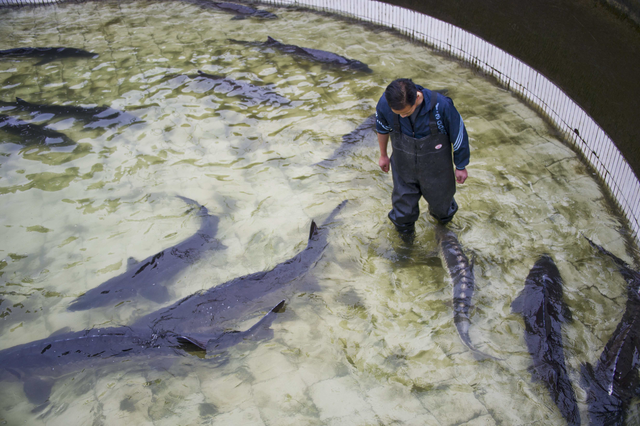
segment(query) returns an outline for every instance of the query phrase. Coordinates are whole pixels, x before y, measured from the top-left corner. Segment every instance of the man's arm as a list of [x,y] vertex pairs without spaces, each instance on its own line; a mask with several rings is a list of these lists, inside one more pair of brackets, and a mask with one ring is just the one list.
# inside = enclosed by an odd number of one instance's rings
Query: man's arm
[[444,102],[443,114],[445,117],[445,125],[454,151],[453,156],[454,163],[456,168],[455,173],[456,181],[462,185],[468,177],[466,166],[469,164],[470,154],[468,135],[464,124],[462,118],[450,99],[446,98],[448,102]]
[[386,173],[389,171],[390,164],[390,160],[387,152],[389,137],[389,133],[385,134],[377,133],[378,140],[380,152],[379,165],[382,171]]

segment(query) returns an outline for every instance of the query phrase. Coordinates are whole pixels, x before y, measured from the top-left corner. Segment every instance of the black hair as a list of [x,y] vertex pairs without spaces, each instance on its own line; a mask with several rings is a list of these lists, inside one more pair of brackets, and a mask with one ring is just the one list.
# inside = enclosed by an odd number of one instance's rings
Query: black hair
[[402,79],[397,79],[388,85],[384,93],[386,99],[388,104],[392,110],[400,111],[408,106],[412,106],[415,104],[417,97],[417,90],[416,86],[411,79],[401,78]]

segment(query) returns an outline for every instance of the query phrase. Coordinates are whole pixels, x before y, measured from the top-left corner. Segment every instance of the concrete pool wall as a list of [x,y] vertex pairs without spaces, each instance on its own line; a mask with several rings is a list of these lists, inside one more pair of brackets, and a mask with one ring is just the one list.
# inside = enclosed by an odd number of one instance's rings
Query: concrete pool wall
[[[462,61],[481,72],[496,79],[500,85],[518,95],[528,102],[558,130],[565,141],[574,147],[599,176],[628,221],[634,238],[638,243],[640,236],[640,183],[629,164],[608,135],[582,108],[546,77],[517,58],[476,36],[460,28],[424,14],[374,0],[262,0],[263,4],[300,7],[326,12],[393,29],[415,40]],[[55,0],[0,0],[0,6],[34,5],[60,2]]]

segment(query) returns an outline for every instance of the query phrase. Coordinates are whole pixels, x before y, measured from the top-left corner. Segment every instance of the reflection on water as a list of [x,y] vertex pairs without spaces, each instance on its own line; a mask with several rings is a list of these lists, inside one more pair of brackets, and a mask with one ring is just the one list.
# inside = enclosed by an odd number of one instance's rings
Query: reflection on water
[[[321,222],[341,200],[352,200],[329,225],[328,247],[313,268],[288,286],[286,311],[273,322],[274,338],[267,341],[247,341],[207,359],[161,356],[74,372],[55,383],[48,406],[34,410],[16,379],[1,376],[0,420],[13,423],[98,423],[121,419],[129,423],[304,424],[482,424],[565,423],[542,383],[532,383],[522,318],[509,308],[538,256],[547,252],[557,264],[565,284],[564,296],[575,320],[563,326],[567,370],[575,390],[583,422],[587,422],[586,392],[578,385],[580,363],[596,361],[620,319],[626,300],[625,284],[615,268],[580,236],[588,236],[631,263],[636,256],[620,214],[609,205],[594,176],[533,111],[509,94],[457,64],[394,35],[313,14],[274,8],[279,20],[231,19],[233,15],[184,2],[102,2],[0,11],[0,48],[68,46],[99,54],[97,58],[67,58],[37,65],[38,58],[7,58],[0,61],[0,113],[62,132],[76,144],[23,146],[12,134],[0,133],[0,227],[0,349],[43,338],[59,330],[75,330],[130,324],[163,305],[138,297],[75,313],[67,309],[75,298],[126,271],[131,258],[140,261],[195,235],[202,218],[175,195],[194,199],[219,219],[216,238],[226,249],[208,251],[179,272],[167,289],[171,301],[250,273],[268,270],[305,248],[312,218]],[[414,249],[405,248],[385,216],[390,208],[391,177],[378,171],[377,145],[373,134],[342,151],[339,159],[328,161],[347,135],[370,116],[386,84],[401,75],[433,89],[447,90],[465,120],[471,141],[470,177],[455,196],[461,208],[452,226],[468,256],[475,258],[476,289],[469,333],[476,347],[504,359],[478,362],[461,342],[453,322],[450,280],[436,256],[435,225],[427,216],[419,221]],[[263,41],[269,36],[286,43],[324,50],[369,64],[373,74],[338,69],[262,47],[229,43],[228,39]],[[94,121],[48,111],[35,112],[10,106],[18,98],[35,105],[107,107],[120,113]],[[272,307],[265,303],[261,310],[238,318],[230,327],[245,331]],[[637,406],[631,407],[630,422],[639,420]],[[222,78],[218,83],[197,71]]]

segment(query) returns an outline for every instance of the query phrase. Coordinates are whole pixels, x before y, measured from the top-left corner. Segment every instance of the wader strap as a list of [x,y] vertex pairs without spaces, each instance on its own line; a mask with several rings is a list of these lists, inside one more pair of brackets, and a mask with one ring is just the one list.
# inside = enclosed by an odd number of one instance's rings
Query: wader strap
[[393,132],[403,133],[401,131],[401,129],[399,119],[400,119],[400,115],[394,113],[394,125],[392,131]]
[[437,93],[433,91],[430,91],[430,95],[431,99],[429,111],[430,115],[429,125],[430,129],[431,135],[436,135],[439,133],[437,123],[435,116],[435,108],[437,101]]

